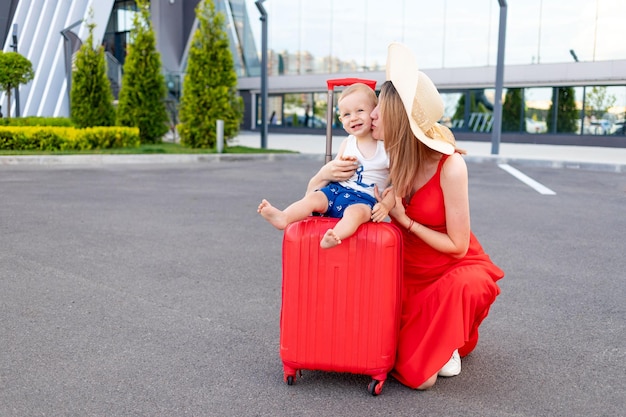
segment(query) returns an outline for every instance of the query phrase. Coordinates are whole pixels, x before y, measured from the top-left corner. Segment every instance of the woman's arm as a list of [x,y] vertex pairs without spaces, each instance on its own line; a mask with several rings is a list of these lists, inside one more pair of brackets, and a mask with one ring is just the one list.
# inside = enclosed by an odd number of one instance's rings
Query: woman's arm
[[448,240],[442,246],[441,251],[458,258],[465,256],[469,247],[470,233],[470,215],[468,185],[468,175],[466,163],[460,154],[456,153],[447,159],[442,168],[440,181],[443,192],[445,209],[447,234]]
[[336,182],[348,180],[354,173],[359,164],[351,159],[347,160],[343,159],[343,155],[346,145],[346,140],[344,139],[339,149],[336,157],[320,168],[320,169],[310,180],[307,187],[306,194],[308,194],[325,186],[330,182]]
[[447,233],[438,232],[412,220],[406,214],[400,197],[396,199],[396,204],[390,215],[403,227],[420,238],[426,243],[437,250],[457,258],[465,256],[469,247],[470,229],[470,222],[467,167],[462,157],[458,154],[453,154],[445,162],[442,168],[440,182],[443,193],[445,209]]

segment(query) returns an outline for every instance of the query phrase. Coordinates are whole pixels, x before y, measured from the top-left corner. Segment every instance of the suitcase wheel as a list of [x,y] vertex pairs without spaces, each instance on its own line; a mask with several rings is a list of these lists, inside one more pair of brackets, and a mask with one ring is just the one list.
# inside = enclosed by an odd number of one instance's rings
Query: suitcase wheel
[[302,376],[302,372],[299,370],[298,370],[294,372],[285,373],[284,376],[284,381],[290,386],[294,384],[297,378],[297,374],[299,374],[301,378]]
[[372,396],[376,396],[380,394],[381,394],[384,383],[384,381],[376,380],[377,379],[372,379],[370,383],[368,385],[368,391]]

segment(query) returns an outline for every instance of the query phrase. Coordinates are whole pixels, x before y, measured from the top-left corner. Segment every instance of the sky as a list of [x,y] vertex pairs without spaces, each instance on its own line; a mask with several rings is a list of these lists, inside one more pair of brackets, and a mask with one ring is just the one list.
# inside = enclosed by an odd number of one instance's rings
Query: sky
[[[291,53],[306,51],[318,58],[333,56],[345,61],[353,60],[361,67],[372,69],[385,63],[387,45],[394,40],[405,43],[416,53],[421,68],[445,68],[495,65],[497,61],[500,8],[497,0],[265,0],[263,5],[268,14],[268,48],[278,52],[287,51]],[[507,0],[505,65],[572,62],[573,58],[569,51],[573,49],[580,61],[626,60],[626,0]],[[255,38],[260,50],[261,22],[257,19],[259,13],[254,0],[245,0]]]

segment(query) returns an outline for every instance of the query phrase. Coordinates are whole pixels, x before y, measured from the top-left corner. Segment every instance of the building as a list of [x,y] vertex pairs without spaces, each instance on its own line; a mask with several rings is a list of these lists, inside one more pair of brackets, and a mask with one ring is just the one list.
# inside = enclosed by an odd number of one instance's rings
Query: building
[[[364,0],[356,6],[337,0],[314,2],[303,0],[268,0],[263,3],[269,14],[268,73],[268,115],[273,114],[269,131],[325,131],[328,93],[325,81],[330,78],[352,77],[384,80],[385,45],[394,39],[415,46],[424,71],[434,80],[444,98],[446,113],[443,120],[461,139],[488,140],[492,128],[498,28],[498,2],[494,0],[444,0],[440,2],[393,0]],[[566,9],[559,0],[531,0],[520,3],[510,0],[508,18],[504,82],[503,141],[553,143],[626,147],[625,115],[626,109],[626,27],[619,20],[626,10],[621,0],[571,0]],[[109,74],[114,92],[119,87],[132,16],[136,8],[134,0],[6,0],[0,8],[0,36],[4,51],[11,50],[13,29],[17,23],[18,50],[35,64],[36,79],[20,89],[20,115],[65,116],[69,114],[69,92],[71,55],[86,37],[90,8],[96,26],[95,37],[106,45]],[[246,105],[242,129],[257,130],[260,124],[260,15],[253,0],[214,0],[217,9],[225,13],[239,82],[238,87]],[[151,0],[151,14],[171,100],[179,98],[189,44],[196,25],[194,11],[199,0]],[[563,105],[571,107],[564,113]]]
[[[8,16],[0,21],[0,44],[4,45],[3,51],[14,50],[14,33],[17,40],[17,51],[32,61],[35,77],[32,82],[20,88],[19,112],[16,112],[16,102],[12,103],[11,115],[56,117],[69,115],[69,100],[72,54],[76,52],[88,35],[88,23],[95,23],[94,38],[101,41],[105,47],[109,78],[115,95],[119,89],[127,44],[130,40],[130,32],[137,7],[134,0],[5,0],[0,6],[0,16]],[[195,9],[200,0],[162,0],[150,2],[150,9],[166,81],[172,98],[177,99],[180,93],[181,77],[184,72],[188,47],[196,26]],[[238,74],[258,75],[261,70],[246,12],[244,0],[215,0],[216,9],[227,14],[229,25],[228,34],[232,45]],[[3,93],[0,100],[7,102]]]

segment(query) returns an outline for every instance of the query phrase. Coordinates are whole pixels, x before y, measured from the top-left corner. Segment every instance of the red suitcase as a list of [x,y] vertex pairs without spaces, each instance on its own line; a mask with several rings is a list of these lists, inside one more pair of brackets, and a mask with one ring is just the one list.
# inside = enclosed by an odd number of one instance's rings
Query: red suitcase
[[367,223],[361,226],[354,235],[346,239],[339,245],[330,249],[321,249],[319,243],[324,234],[338,219],[311,216],[305,220],[291,224],[284,230],[283,247],[283,270],[282,303],[280,323],[280,353],[284,368],[284,380],[291,386],[300,370],[312,370],[355,373],[373,376],[367,390],[373,395],[378,395],[395,360],[401,303],[402,263],[402,243],[400,231],[390,223]]

